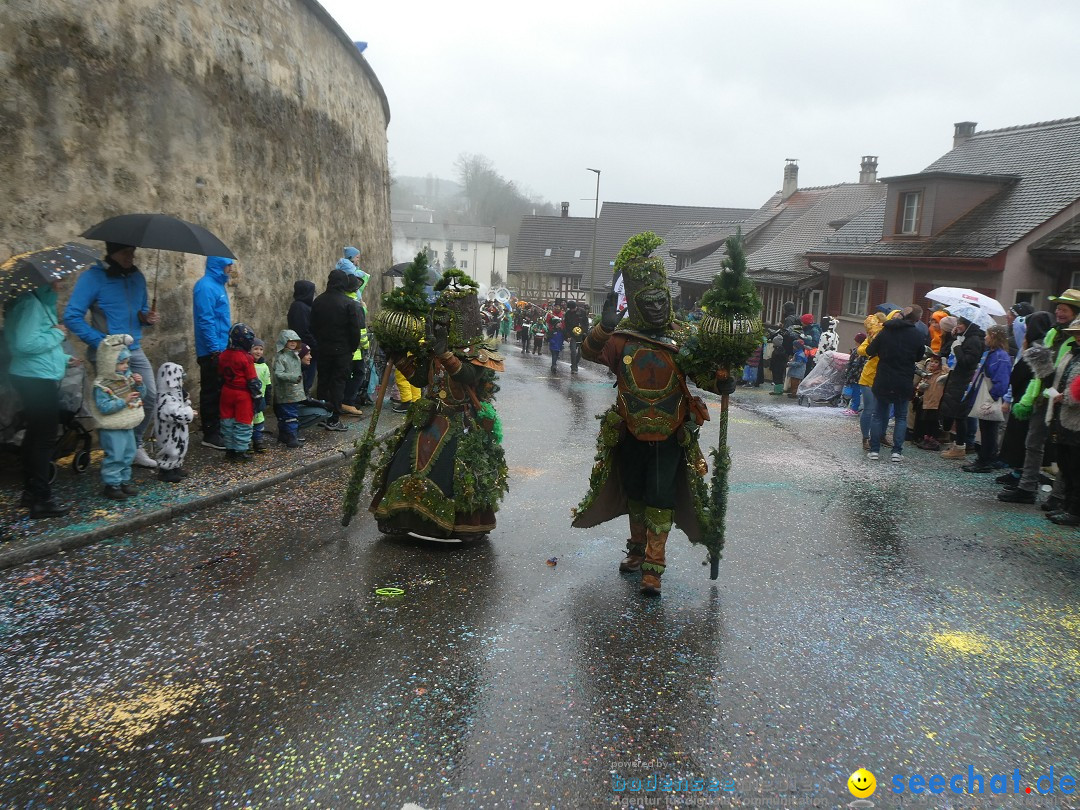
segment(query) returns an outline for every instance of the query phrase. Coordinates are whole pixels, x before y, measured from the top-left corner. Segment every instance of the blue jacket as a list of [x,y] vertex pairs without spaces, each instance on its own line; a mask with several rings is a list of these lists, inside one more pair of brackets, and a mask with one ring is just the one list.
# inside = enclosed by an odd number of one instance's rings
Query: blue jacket
[[193,312],[196,356],[201,357],[224,351],[228,345],[228,336],[232,324],[230,304],[226,289],[228,278],[225,268],[233,264],[233,259],[212,256],[207,258],[204,275],[193,287]]
[[[138,315],[150,312],[145,278],[137,268],[125,274],[107,272],[104,264],[98,262],[85,270],[78,278],[63,315],[63,322],[72,333],[95,350],[106,334],[129,334],[133,339],[132,350],[140,348],[143,325]],[[85,321],[88,310],[91,316],[91,322]]]
[[1009,392],[1012,361],[1005,349],[999,349],[989,350],[984,369],[984,374],[990,381],[990,394],[993,399],[999,400]]
[[49,285],[43,285],[36,290],[21,294],[7,310],[4,321],[4,336],[11,352],[10,374],[18,376],[59,381],[64,377],[68,358],[62,346],[65,336],[60,329],[54,328],[58,321],[56,315],[57,295]]

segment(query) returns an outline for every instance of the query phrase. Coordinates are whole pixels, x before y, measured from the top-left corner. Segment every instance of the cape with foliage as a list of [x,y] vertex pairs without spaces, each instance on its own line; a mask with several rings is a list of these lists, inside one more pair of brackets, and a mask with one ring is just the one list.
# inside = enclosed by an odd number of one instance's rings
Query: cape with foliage
[[403,284],[382,296],[382,306],[393,311],[409,313],[423,318],[427,316],[429,309],[425,293],[429,268],[426,251],[420,251],[413,262],[406,267],[403,276]]

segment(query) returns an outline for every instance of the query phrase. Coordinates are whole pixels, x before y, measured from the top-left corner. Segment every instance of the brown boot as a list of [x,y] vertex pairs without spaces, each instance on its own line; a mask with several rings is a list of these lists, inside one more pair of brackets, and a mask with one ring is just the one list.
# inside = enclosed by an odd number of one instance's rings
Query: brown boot
[[619,566],[619,573],[631,573],[639,571],[645,559],[647,537],[644,524],[631,522],[630,527],[631,536],[626,542],[627,554]]
[[642,577],[639,591],[644,595],[656,596],[661,594],[661,577],[665,569],[665,554],[668,531],[658,533],[647,529],[647,540],[645,554],[645,560],[642,566]]
[[945,459],[964,459],[966,456],[966,451],[964,445],[953,445],[952,447],[942,452],[941,457]]

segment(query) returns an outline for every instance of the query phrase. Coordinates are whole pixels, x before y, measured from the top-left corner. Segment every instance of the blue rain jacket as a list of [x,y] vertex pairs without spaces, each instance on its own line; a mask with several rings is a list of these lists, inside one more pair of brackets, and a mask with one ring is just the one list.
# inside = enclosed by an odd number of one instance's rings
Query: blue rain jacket
[[[106,334],[129,334],[133,339],[132,350],[140,348],[143,325],[138,315],[150,312],[145,276],[136,268],[125,274],[108,274],[103,263],[99,262],[87,268],[79,276],[63,315],[63,322],[72,333],[95,350]],[[91,317],[90,323],[85,319],[88,311]]]
[[204,275],[195,285],[193,291],[193,312],[196,355],[201,357],[224,351],[228,345],[228,336],[232,324],[230,304],[226,288],[228,277],[225,269],[234,263],[232,259],[212,256],[207,258]]

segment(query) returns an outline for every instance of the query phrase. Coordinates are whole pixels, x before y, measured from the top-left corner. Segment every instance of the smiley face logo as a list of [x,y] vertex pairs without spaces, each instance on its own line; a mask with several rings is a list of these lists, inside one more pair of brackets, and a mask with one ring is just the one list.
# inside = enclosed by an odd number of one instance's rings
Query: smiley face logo
[[865,798],[870,796],[876,791],[876,780],[873,774],[864,768],[861,768],[851,774],[848,780],[848,787],[851,794],[857,798]]

